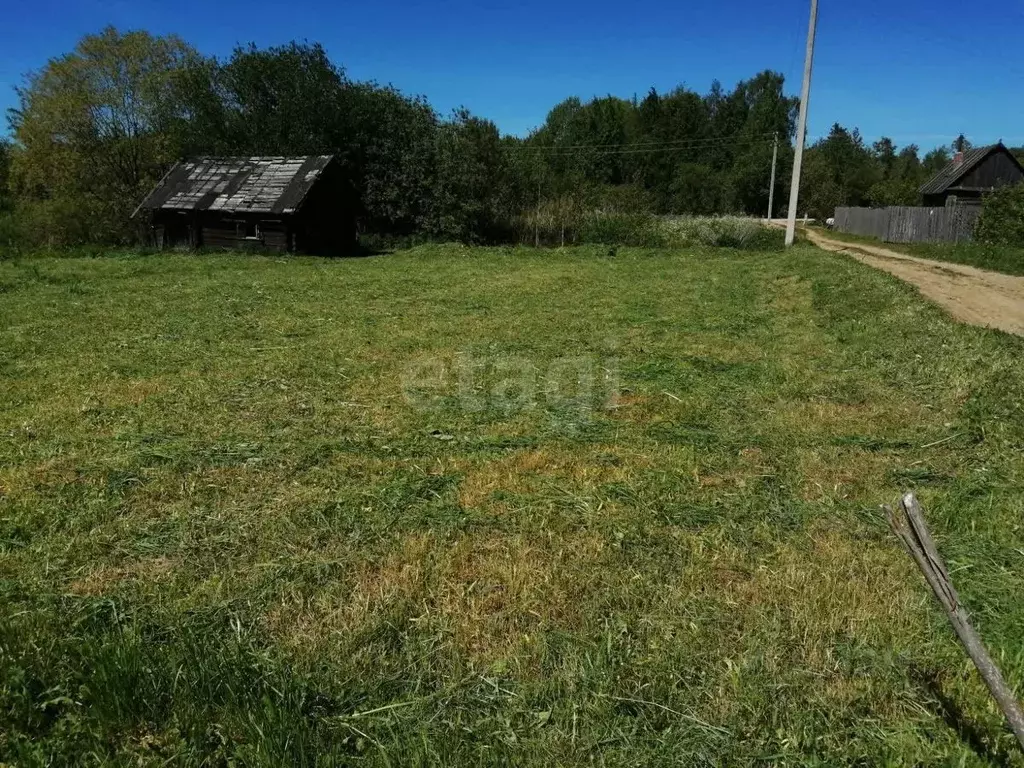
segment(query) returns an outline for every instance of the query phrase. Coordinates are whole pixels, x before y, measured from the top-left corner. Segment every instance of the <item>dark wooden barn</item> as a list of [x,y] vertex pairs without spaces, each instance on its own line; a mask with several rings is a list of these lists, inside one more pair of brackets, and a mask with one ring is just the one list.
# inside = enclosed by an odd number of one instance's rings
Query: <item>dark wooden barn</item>
[[253,246],[273,250],[328,254],[342,253],[352,249],[355,241],[354,209],[346,180],[337,162],[330,155],[298,157],[199,158],[176,163],[135,211],[149,211],[154,242],[160,248],[173,246],[238,248]]
[[920,189],[924,206],[935,207],[950,205],[979,205],[984,195],[1000,187],[1024,182],[1024,168],[1010,150],[1001,143],[958,152],[952,161]]

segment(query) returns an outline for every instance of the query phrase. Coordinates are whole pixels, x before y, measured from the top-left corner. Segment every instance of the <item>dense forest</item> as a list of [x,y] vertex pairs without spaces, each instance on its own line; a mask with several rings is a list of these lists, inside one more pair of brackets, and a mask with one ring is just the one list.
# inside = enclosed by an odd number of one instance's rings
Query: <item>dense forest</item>
[[[502,136],[493,122],[462,109],[441,117],[427,101],[372,82],[356,82],[317,45],[293,43],[273,48],[240,47],[228,59],[207,58],[181,39],[106,28],[26,78],[8,118],[12,140],[0,143],[0,241],[27,244],[128,243],[145,236],[145,223],[130,218],[139,200],[177,158],[198,155],[276,155],[333,154],[342,162],[359,204],[359,227],[364,234],[391,237],[420,236],[478,242],[523,239],[566,226],[588,211],[645,212],[665,214],[767,213],[773,141],[780,143],[774,214],[781,214],[787,202],[797,100],[785,95],[783,75],[765,70],[727,90],[716,81],[704,95],[683,87],[626,99],[608,96],[584,102],[574,96],[551,108],[543,125],[526,137]],[[897,147],[887,138],[868,145],[857,131],[834,125],[828,136],[813,143],[806,154],[800,212],[823,218],[838,205],[916,203],[918,186],[950,159],[944,146],[922,155],[918,146]]]

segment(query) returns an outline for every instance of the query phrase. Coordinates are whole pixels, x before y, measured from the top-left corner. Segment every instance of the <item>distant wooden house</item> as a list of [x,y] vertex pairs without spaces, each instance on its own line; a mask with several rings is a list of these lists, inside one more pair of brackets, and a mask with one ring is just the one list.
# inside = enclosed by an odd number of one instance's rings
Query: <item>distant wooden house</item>
[[355,240],[354,210],[344,174],[331,155],[320,156],[286,157],[199,158],[179,162],[167,173],[135,211],[149,211],[154,242],[159,247],[187,246],[236,248],[255,246],[273,250],[333,254],[351,249]]
[[980,205],[984,195],[1004,186],[1024,182],[1024,167],[1005,145],[999,144],[958,152],[950,163],[920,188],[924,206],[937,207],[952,205]]

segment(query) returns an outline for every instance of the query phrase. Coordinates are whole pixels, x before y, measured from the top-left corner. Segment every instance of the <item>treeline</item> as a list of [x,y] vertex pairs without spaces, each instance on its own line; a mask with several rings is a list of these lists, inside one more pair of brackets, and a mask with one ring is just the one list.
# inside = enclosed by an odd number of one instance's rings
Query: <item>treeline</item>
[[[13,142],[0,145],[0,241],[28,244],[129,243],[145,236],[145,223],[130,218],[138,202],[177,158],[198,155],[335,155],[345,168],[354,193],[361,233],[372,236],[444,238],[471,242],[572,240],[593,212],[676,214],[767,213],[773,143],[780,145],[774,213],[783,211],[788,193],[797,100],[784,95],[782,75],[766,70],[726,91],[716,82],[705,95],[682,87],[629,100],[608,96],[584,103],[573,97],[553,107],[543,126],[526,138],[502,136],[493,122],[461,110],[443,118],[424,100],[375,83],[352,81],[319,45],[292,44],[268,49],[240,47],[225,59],[205,57],[181,39],[108,29],[82,39],[75,50],[27,76],[9,120]],[[831,134],[808,150],[802,209],[823,217],[839,204],[911,202],[920,183],[949,159],[948,151],[935,149],[920,160],[917,146],[898,149],[886,138],[868,148],[858,134],[835,125]]]
[[[828,135],[810,146],[806,153],[801,186],[801,210],[806,209],[815,217],[829,217],[837,206],[860,206],[921,205],[919,187],[950,162],[956,149],[970,150],[971,142],[961,134],[948,145],[929,150],[922,158],[918,146],[911,144],[899,149],[890,139],[884,137],[868,146],[856,129],[850,131],[835,123]],[[1012,150],[1024,161],[1024,147]]]

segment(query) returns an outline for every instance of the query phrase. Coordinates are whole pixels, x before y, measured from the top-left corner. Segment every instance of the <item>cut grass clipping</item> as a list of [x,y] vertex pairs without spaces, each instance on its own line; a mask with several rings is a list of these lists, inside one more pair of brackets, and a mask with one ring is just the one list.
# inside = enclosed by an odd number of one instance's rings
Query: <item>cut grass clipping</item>
[[226,255],[25,259],[0,264],[0,758],[6,764],[368,765],[951,764],[1021,763],[997,710],[877,508],[908,486],[916,489],[975,624],[1012,686],[1024,681],[1024,500],[1022,482],[1024,347],[1019,339],[954,323],[895,280],[844,258],[802,246],[788,252],[581,248],[547,251],[429,246],[382,257],[342,261]]

